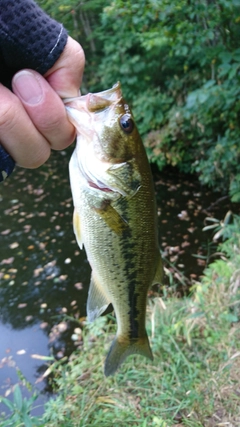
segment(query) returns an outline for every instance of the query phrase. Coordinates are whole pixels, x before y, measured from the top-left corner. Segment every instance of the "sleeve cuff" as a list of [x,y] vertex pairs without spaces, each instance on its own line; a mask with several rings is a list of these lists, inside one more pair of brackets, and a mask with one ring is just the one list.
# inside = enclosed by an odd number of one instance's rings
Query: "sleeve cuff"
[[1,144],[0,147],[0,182],[4,181],[12,172],[14,170],[15,164],[14,160],[12,158],[5,150],[2,146]]

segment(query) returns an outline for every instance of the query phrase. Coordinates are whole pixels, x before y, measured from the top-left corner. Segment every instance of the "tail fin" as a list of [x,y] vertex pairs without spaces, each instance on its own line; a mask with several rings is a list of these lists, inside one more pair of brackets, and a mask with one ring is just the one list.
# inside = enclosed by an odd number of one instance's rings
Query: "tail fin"
[[153,360],[153,357],[148,338],[147,334],[142,338],[132,340],[124,339],[121,337],[116,336],[111,345],[109,352],[105,361],[104,372],[105,376],[109,376],[114,374],[119,367],[126,358],[128,356],[132,354],[140,354],[152,360]]

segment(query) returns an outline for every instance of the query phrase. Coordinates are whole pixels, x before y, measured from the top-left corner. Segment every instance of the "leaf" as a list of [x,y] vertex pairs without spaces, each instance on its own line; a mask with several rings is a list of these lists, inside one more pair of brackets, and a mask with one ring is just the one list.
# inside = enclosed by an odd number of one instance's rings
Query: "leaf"
[[234,64],[234,66],[233,64],[229,73],[228,77],[230,80],[234,78],[235,77],[237,73],[239,68],[239,64]]
[[228,322],[233,323],[239,322],[237,321],[239,320],[237,316],[231,313],[222,313],[221,312],[220,317]]
[[22,355],[26,354],[26,350],[24,349],[20,349],[22,350],[19,350],[15,353],[18,355]]
[[222,227],[213,237],[213,239],[214,241],[219,239],[219,238],[223,236],[224,232],[224,230]]
[[202,231],[206,231],[212,229],[213,229],[219,226],[219,224],[212,224],[214,225],[210,225],[203,228]]
[[225,216],[223,221],[224,225],[227,225],[232,217],[232,212],[230,211],[228,211]]
[[19,243],[17,242],[13,242],[13,243],[9,245],[10,249],[14,249],[18,247],[19,245]]
[[5,264],[12,264],[14,260],[14,257],[8,257],[10,258],[3,259],[1,263],[2,265]]
[[203,88],[208,89],[215,85],[216,81],[214,80],[208,80],[203,86]]
[[232,59],[232,54],[230,52],[226,51],[222,52],[219,55],[219,56],[223,63],[227,63],[228,64]]
[[14,388],[14,392],[13,394],[14,398],[14,402],[18,409],[21,411],[23,402],[22,397],[22,395],[21,390],[18,384],[16,384]]
[[4,405],[6,406],[12,411],[14,411],[15,407],[13,403],[8,399],[4,397],[1,397],[0,395],[0,403],[6,404]]
[[54,357],[50,356],[45,356],[37,354],[31,354],[31,358],[40,360],[49,361],[53,361],[54,359]]
[[11,231],[11,229],[7,229],[3,231],[2,230],[1,235],[8,235]]
[[206,219],[204,220],[211,222],[219,223],[219,220],[215,218],[210,217],[206,217]]
[[107,396],[99,396],[98,398],[97,396],[96,402],[99,403],[106,403],[110,404],[117,405],[117,402],[111,398]]
[[198,98],[199,103],[202,104],[206,102],[206,101],[209,97],[209,93],[207,92],[202,91],[202,92],[199,93]]
[[24,424],[25,427],[33,427],[33,425],[31,419],[28,414],[24,414],[23,418]]

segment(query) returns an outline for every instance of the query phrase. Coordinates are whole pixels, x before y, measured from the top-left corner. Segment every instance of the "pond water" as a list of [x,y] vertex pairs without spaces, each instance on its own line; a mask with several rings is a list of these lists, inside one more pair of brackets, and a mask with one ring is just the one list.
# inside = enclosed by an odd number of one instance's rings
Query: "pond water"
[[[53,356],[58,359],[70,354],[76,347],[77,343],[71,338],[77,323],[73,320],[86,316],[85,307],[90,276],[90,269],[84,251],[80,251],[76,243],[72,228],[72,202],[68,176],[68,163],[72,148],[63,152],[54,152],[48,162],[38,170],[25,170],[17,168],[13,175],[0,186],[0,380],[0,395],[10,396],[14,385],[18,382],[25,385],[22,389],[25,396],[29,395],[26,385],[28,381],[33,387],[41,392],[36,404],[40,406],[33,413],[38,414],[42,413],[43,404],[48,398],[51,388],[43,375],[48,366],[45,357]],[[158,204],[160,245],[165,259],[165,266],[180,284],[182,275],[186,277],[189,285],[201,275],[207,259],[214,251],[210,233],[202,233],[206,216],[214,216],[222,220],[229,208],[236,211],[237,207],[231,206],[228,198],[221,198],[221,194],[213,193],[200,185],[195,177],[178,174],[174,169],[161,173],[153,169]],[[179,285],[179,293],[186,290]],[[0,405],[0,412],[6,408]],[[165,286],[169,286],[167,278]]]

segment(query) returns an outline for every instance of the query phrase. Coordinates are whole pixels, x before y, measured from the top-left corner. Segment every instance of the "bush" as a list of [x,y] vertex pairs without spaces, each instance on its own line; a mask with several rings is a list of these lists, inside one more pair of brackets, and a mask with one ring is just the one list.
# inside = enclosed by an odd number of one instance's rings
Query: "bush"
[[181,171],[198,173],[201,182],[231,195],[233,201],[240,201],[240,143],[240,57],[239,40],[240,6],[238,0],[159,0],[126,0],[94,0],[83,2],[64,0],[39,0],[40,4],[54,17],[65,24],[72,36],[79,40],[85,50],[87,62],[82,92],[102,90],[112,86],[116,81],[121,81],[124,95],[132,107],[140,132],[143,136],[150,159],[158,165],[160,169],[169,164],[178,167]]

